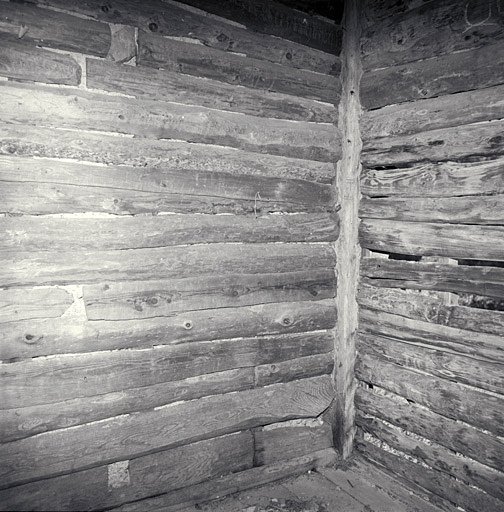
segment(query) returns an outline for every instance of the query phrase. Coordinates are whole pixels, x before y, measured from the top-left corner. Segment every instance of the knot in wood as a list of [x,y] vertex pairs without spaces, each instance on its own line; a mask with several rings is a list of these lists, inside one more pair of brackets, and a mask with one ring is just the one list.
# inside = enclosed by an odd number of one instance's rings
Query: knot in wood
[[293,324],[293,320],[291,316],[287,315],[283,317],[282,316],[281,323],[284,326],[289,326]]
[[183,325],[184,329],[189,330],[191,330],[193,327],[193,322],[191,320],[187,320],[183,322]]

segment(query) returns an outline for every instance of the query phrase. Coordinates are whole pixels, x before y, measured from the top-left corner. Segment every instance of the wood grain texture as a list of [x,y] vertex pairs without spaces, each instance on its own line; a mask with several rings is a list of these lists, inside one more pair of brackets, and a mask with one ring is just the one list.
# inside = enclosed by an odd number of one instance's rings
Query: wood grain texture
[[280,334],[305,333],[309,331],[332,329],[336,322],[336,314],[333,300],[327,299],[319,301],[271,304],[230,309],[226,308],[206,310],[190,313],[186,312],[167,317],[117,322],[89,322],[83,317],[67,317],[56,319],[23,321],[4,324],[0,334],[0,360],[15,360],[44,355],[89,352],[130,348],[150,348],[156,345],[168,345],[189,342]]
[[150,411],[120,416],[99,422],[51,432],[5,444],[0,447],[1,457],[2,488],[23,483],[43,477],[53,476],[150,453],[155,451],[226,434],[244,429],[294,418],[317,416],[328,406],[332,398],[333,389],[330,377],[324,376],[285,384],[278,384],[265,388],[204,398],[193,401],[172,404]]
[[502,436],[503,428],[503,406],[504,398],[488,394],[452,381],[435,377],[424,373],[420,373],[371,357],[366,354],[361,354],[356,365],[356,373],[359,379],[384,388],[405,398],[428,408],[434,412],[455,420],[459,420],[497,435]]
[[450,224],[425,223],[378,219],[364,219],[360,225],[359,233],[361,245],[372,250],[404,254],[424,256],[445,256],[464,259],[475,259],[491,261],[502,261],[504,257],[504,228],[495,226],[458,225]]
[[317,73],[306,70],[300,70],[274,63],[270,63],[256,59],[247,58],[231,53],[208,48],[203,45],[197,45],[162,37],[140,30],[138,41],[139,46],[138,55],[138,65],[167,69],[185,74],[217,80],[236,86],[243,86],[266,91],[294,95],[334,104],[338,102],[341,90],[341,83],[339,77]]
[[502,462],[504,454],[504,443],[495,436],[481,431],[466,424],[453,420],[414,403],[390,394],[386,395],[378,390],[366,390],[362,387],[358,387],[356,394],[356,403],[357,409],[365,413],[385,420],[403,429],[431,440],[454,452],[460,453],[495,469],[502,470]]
[[446,95],[414,102],[394,105],[389,105],[379,109],[365,112],[361,119],[361,126],[363,140],[371,140],[375,138],[403,135],[460,125],[494,120],[504,118],[504,85],[498,85],[493,87]]
[[371,197],[378,196],[427,197],[444,197],[478,195],[496,195],[504,193],[504,160],[501,156],[491,160],[484,160],[473,162],[424,162],[415,164],[410,167],[395,167],[391,169],[379,169],[365,168],[361,176],[361,190],[363,194]]
[[371,24],[383,19],[396,16],[409,11],[420,5],[432,1],[430,0],[418,0],[410,2],[391,2],[388,0],[366,0],[364,12],[364,15],[369,24]]
[[404,453],[411,457],[415,458],[430,467],[451,476],[468,485],[475,486],[504,503],[504,474],[468,458],[463,458],[447,449],[438,445],[434,445],[430,442],[425,442],[387,424],[375,418],[369,418],[362,414],[357,414],[357,423],[363,430],[391,447]]
[[504,195],[486,196],[466,196],[447,198],[422,198],[416,197],[401,198],[397,197],[391,198],[383,198],[363,199],[360,204],[360,216],[365,218],[386,219],[401,221],[439,223],[489,225],[504,225]]
[[0,76],[18,80],[28,80],[41,82],[51,84],[74,85],[79,85],[81,78],[81,68],[73,57],[39,48],[34,48],[27,44],[9,41],[7,45],[4,40],[0,40]]
[[129,501],[135,501],[182,487],[194,485],[211,478],[216,478],[251,468],[253,451],[251,432],[241,432],[222,437],[211,439],[164,451],[127,461],[127,481],[120,485],[109,485],[109,475],[113,470],[113,466],[102,466],[57,477],[27,484],[0,492],[1,501],[0,510],[31,510],[35,511],[54,510],[93,510],[106,506],[116,506]]
[[339,150],[339,131],[332,125],[297,122],[275,119],[264,120],[256,117],[175,103],[162,103],[151,100],[143,100],[107,95],[85,91],[59,89],[21,84],[0,83],[3,99],[0,110],[0,114],[6,122],[87,130],[112,132],[159,139],[175,139],[206,144],[216,144],[254,152],[265,153],[324,161],[338,160]]
[[156,99],[206,107],[228,111],[239,112],[255,116],[316,122],[337,122],[337,111],[334,106],[313,100],[272,92],[259,91],[251,87],[240,87],[220,81],[209,80],[173,71],[118,65],[94,59],[87,59],[87,87],[126,94],[141,98]]
[[54,128],[49,132],[46,128],[27,125],[20,126],[0,122],[0,154],[15,156],[35,156],[47,158],[64,158],[104,164],[171,169],[181,169],[197,171],[209,171],[244,176],[262,176],[303,180],[331,183],[335,175],[335,167],[333,163],[319,162],[240,151],[234,149],[204,144],[190,143],[178,141],[123,137],[100,133],[84,132]]
[[373,109],[392,104],[483,88],[501,84],[504,79],[504,39],[482,48],[434,57],[430,59],[407,63],[387,68],[364,73],[361,86],[361,99],[364,107]]
[[501,268],[484,266],[458,266],[441,264],[388,260],[380,258],[363,258],[361,264],[361,270],[363,282],[374,286],[385,287],[470,293],[498,298],[504,296],[504,272]]

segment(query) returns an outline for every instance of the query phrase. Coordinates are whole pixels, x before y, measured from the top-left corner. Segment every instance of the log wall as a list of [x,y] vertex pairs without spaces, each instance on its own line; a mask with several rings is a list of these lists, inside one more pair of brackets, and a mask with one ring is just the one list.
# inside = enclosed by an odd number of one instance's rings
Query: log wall
[[363,139],[360,217],[360,242],[364,250],[359,291],[360,319],[356,372],[359,382],[356,398],[359,451],[444,510],[493,511],[504,509],[504,399],[503,370],[504,224],[503,220],[504,152],[502,131],[504,115],[503,37],[504,23],[502,7],[492,0],[465,2],[450,0],[422,2],[388,2],[369,0],[364,17],[367,24],[362,40],[363,77],[361,84],[361,101],[366,110],[360,123]]
[[[338,201],[333,184],[342,146],[338,117],[341,28],[303,14],[314,29],[304,33],[295,12],[265,1],[261,11],[230,11],[228,20],[198,10],[197,2],[37,0],[29,3],[1,1],[0,6],[0,236],[1,240],[0,291],[0,510],[175,510],[190,503],[301,472],[335,459],[330,426],[319,418],[334,398],[336,258],[334,244],[339,234]],[[263,34],[253,31],[259,15]],[[269,16],[277,7],[283,17]]]

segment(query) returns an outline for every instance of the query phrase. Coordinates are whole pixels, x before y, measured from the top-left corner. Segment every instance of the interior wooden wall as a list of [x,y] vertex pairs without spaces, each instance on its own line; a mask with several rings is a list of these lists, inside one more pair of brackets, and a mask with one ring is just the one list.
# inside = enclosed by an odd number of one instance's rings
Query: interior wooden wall
[[504,509],[504,429],[503,342],[504,312],[470,307],[472,295],[501,300],[504,296],[504,12],[497,0],[473,1],[388,2],[369,0],[366,13],[367,25],[362,41],[363,78],[361,85],[363,154],[360,242],[366,252],[361,264],[359,353],[358,358],[357,422],[361,430],[357,449],[445,510],[494,511]]
[[[0,349],[0,510],[177,509],[178,505],[306,470],[335,458],[330,426],[317,418],[332,402],[335,331],[335,250],[339,227],[334,189],[335,165],[342,153],[337,107],[340,95],[340,27],[264,3],[259,13],[230,12],[236,21],[218,19],[187,5],[155,0],[38,0],[29,4],[0,1],[0,178],[1,182]],[[276,35],[290,23],[293,41],[246,29],[242,23],[262,16],[263,31]]]

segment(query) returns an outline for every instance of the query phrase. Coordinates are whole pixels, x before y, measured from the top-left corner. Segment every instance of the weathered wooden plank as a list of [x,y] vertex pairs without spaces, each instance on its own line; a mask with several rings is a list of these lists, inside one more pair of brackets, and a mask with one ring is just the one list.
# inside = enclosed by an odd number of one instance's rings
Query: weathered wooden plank
[[[452,511],[459,506],[472,512],[493,512],[500,509],[503,502],[476,488],[470,487],[461,482],[457,481],[444,473],[425,466],[407,459],[404,455],[400,456],[391,453],[369,442],[357,440],[357,449],[366,457],[391,473],[402,482],[413,489],[420,487],[429,491],[436,497],[435,504],[443,509]],[[448,508],[439,501],[442,500],[449,500],[447,504]]]
[[73,297],[67,290],[59,288],[34,288],[30,289],[20,289],[0,290],[0,323],[12,322],[42,318],[56,318],[64,314],[73,303]]
[[[197,484],[210,478],[218,478],[228,474],[242,471],[251,468],[253,451],[252,436],[250,432],[242,432],[217,438],[203,441],[118,463],[117,465],[102,466],[12,488],[0,492],[0,510],[31,510],[35,511],[54,510],[93,510],[104,507],[116,506],[129,501],[134,501],[180,488]],[[118,477],[114,478],[114,470],[118,473]],[[122,469],[123,479],[119,478]]]
[[274,424],[254,430],[254,465],[258,466],[262,466],[306,455],[332,447],[332,430],[329,424],[325,423],[319,419],[310,419],[306,420],[293,420],[289,422]]
[[362,46],[363,65],[367,69],[381,68],[429,58],[454,52],[486,46],[504,37],[504,16],[497,3],[491,0],[462,3],[457,0],[438,0],[438,2],[425,3],[406,12],[389,17],[369,28],[364,35]]
[[0,35],[12,40],[19,39],[20,27],[28,27],[21,39],[37,45],[68,51],[83,53],[103,57],[107,56],[111,43],[111,31],[108,25],[100,22],[46,9],[41,9],[33,5],[8,2],[0,4]]
[[364,14],[369,23],[373,23],[391,17],[395,17],[401,14],[409,11],[423,4],[432,1],[430,0],[418,0],[403,2],[391,2],[388,0],[366,0]]
[[493,362],[502,362],[504,351],[501,336],[479,332],[474,332],[413,319],[380,311],[371,310],[363,307],[360,311],[360,329],[362,333],[375,334],[408,342],[422,344],[436,349],[445,350],[474,357],[479,360],[485,360]]
[[337,109],[332,105],[313,100],[278,93],[261,91],[251,88],[239,87],[219,81],[207,80],[174,71],[161,70],[123,65],[117,65],[94,59],[87,59],[87,87],[126,94],[141,98],[147,98],[200,106],[228,111],[239,112],[256,116],[314,122],[337,122]]
[[296,359],[291,359],[270,364],[258,365],[255,369],[255,381],[257,386],[264,386],[281,382],[287,382],[293,380],[317,376],[319,375],[330,374],[334,366],[334,352],[330,352],[323,354],[317,354]]
[[138,42],[139,46],[138,61],[139,65],[166,69],[190,75],[212,79],[235,85],[308,98],[334,104],[338,102],[340,96],[341,84],[339,77],[317,73],[306,70],[295,69],[282,65],[244,57],[231,53],[212,49],[202,45],[197,45],[158,36],[140,30]]
[[488,158],[497,155],[502,155],[504,151],[504,120],[498,120],[490,122],[479,123],[433,130],[416,134],[374,139],[364,146],[362,159],[365,166],[377,166],[394,165],[412,162],[419,162],[429,161],[434,162],[466,159],[470,156],[481,156]]
[[443,197],[477,195],[491,195],[504,193],[504,158],[498,158],[494,160],[471,162],[433,162],[417,164],[411,167],[396,167],[389,169],[364,169],[361,178],[361,190],[363,195],[372,196],[431,197]]
[[401,261],[378,258],[364,258],[361,262],[362,281],[375,286],[427,290],[435,290],[451,292],[473,293],[498,298],[504,297],[504,272],[501,268],[484,266],[459,266],[440,264]]
[[362,136],[364,140],[370,140],[374,138],[416,133],[424,131],[498,119],[504,118],[504,85],[436,97],[418,102],[386,106],[380,109],[365,112],[361,119]]
[[504,380],[501,364],[476,359],[437,348],[430,348],[420,345],[374,334],[368,334],[360,333],[359,338],[358,349],[360,354],[364,354],[371,359],[376,358],[404,367],[422,371],[435,376],[476,387],[496,393],[504,394]]
[[298,475],[320,467],[324,467],[337,461],[338,457],[334,449],[330,448],[289,460],[254,468],[203,483],[194,486],[158,496],[139,502],[126,504],[113,510],[117,512],[142,512],[147,509],[153,512],[175,512],[196,504],[276,481]]
[[[282,362],[319,354],[326,354],[325,365],[320,364],[318,376],[326,369],[332,348],[330,336],[310,335],[306,333],[305,339],[298,335],[280,337],[276,336],[189,343],[174,345],[162,345],[148,349],[105,351],[50,358],[40,358],[2,365],[2,410],[61,402],[76,398],[119,392],[133,388],[145,387],[165,382],[178,381],[191,377],[229,370]],[[303,377],[292,371],[290,375],[284,374],[285,380],[295,380]],[[307,363],[308,372],[314,369]],[[266,382],[257,384],[264,386]]]
[[[36,0],[39,5],[45,5],[68,10],[107,22],[131,25],[159,35],[189,38],[215,49],[243,54],[253,58],[278,63],[295,68],[307,69],[326,74],[338,74],[340,67],[339,59],[335,55],[315,50],[303,44],[257,33],[215,17],[209,17],[206,12],[194,12],[175,2],[161,2],[157,0],[143,0],[141,4],[134,0],[109,0],[105,6],[101,0],[88,0],[84,3],[77,0]],[[333,26],[336,37],[340,37],[340,27]]]
[[387,219],[412,222],[426,222],[460,224],[496,225],[504,224],[504,194],[494,196],[468,196],[445,198],[433,198],[415,197],[401,198],[397,197],[391,198],[383,198],[363,199],[360,204],[360,216],[378,219]]
[[72,56],[56,53],[44,49],[34,48],[27,44],[23,43],[15,43],[11,41],[6,45],[4,40],[0,40],[0,76],[21,80],[30,80],[53,84],[78,85],[81,79],[81,68]]
[[277,385],[172,404],[150,411],[124,415],[102,421],[50,432],[5,444],[0,447],[1,457],[0,467],[3,488],[44,477],[54,476],[141,455],[146,455],[158,450],[210,438],[245,429],[295,418],[318,416],[329,405],[334,390],[329,376],[324,376]]
[[277,119],[264,119],[242,114],[172,103],[112,96],[88,91],[60,89],[22,84],[0,83],[3,101],[0,106],[0,114],[5,121],[17,124],[26,124],[121,133],[156,139],[178,139],[207,144],[217,144],[255,152],[289,156],[324,161],[336,161],[339,154],[339,130],[331,124],[295,122]]
[[356,366],[356,374],[358,378],[366,382],[377,385],[424,406],[441,415],[457,420],[461,420],[469,424],[501,436],[503,432],[504,398],[493,395],[453,382],[410,370],[391,363],[385,362],[380,358],[373,358],[365,354],[360,354]]
[[2,431],[2,442],[8,442],[32,436],[40,433],[82,424],[124,414],[147,410],[183,400],[194,400],[205,396],[216,395],[254,388],[254,369],[250,367],[218,372],[206,375],[200,375],[177,381],[166,382],[87,397],[82,397],[59,402],[0,411],[0,427]]
[[466,457],[462,457],[439,445],[433,445],[429,442],[425,442],[404,432],[400,429],[377,419],[368,417],[362,413],[357,415],[356,421],[360,428],[394,449],[398,450],[436,470],[440,471],[470,485],[475,486],[492,496],[503,501],[504,506],[504,474]]
[[504,228],[491,226],[462,225],[411,222],[377,219],[364,219],[360,225],[359,233],[361,245],[366,248],[379,251],[424,256],[446,256],[463,259],[475,259],[491,261],[502,261],[504,257]]
[[393,288],[376,287],[361,283],[358,298],[360,306],[363,307],[403,316],[413,319],[472,331],[500,335],[504,330],[504,312],[487,310],[477,308],[446,304],[441,294],[431,293],[427,295],[415,291]]
[[336,321],[336,314],[333,300],[328,299],[320,301],[270,304],[229,309],[225,308],[199,311],[190,313],[186,312],[167,317],[116,322],[88,322],[85,317],[22,321],[5,324],[0,332],[0,360],[7,360],[27,358],[44,355],[87,352],[142,347],[200,341],[279,334],[301,333],[334,328]]
[[331,163],[305,160],[240,151],[235,149],[203,144],[141,138],[120,137],[102,133],[84,132],[51,128],[52,138],[46,128],[27,125],[19,126],[0,122],[0,155],[33,156],[51,158],[64,158],[112,165],[208,171],[244,176],[263,176],[314,181],[331,183],[335,175],[335,166]]
[[416,62],[411,62],[387,68],[364,73],[361,85],[361,99],[364,107],[371,109],[377,108],[387,105],[488,87],[500,84],[504,78],[504,41],[502,40],[487,46],[473,50],[454,53]]
[[481,431],[463,423],[452,420],[400,397],[385,393],[377,388],[373,391],[358,387],[356,394],[356,402],[357,408],[365,413],[381,418],[403,429],[417,434],[433,441],[453,451],[464,455],[496,469],[502,470],[502,462],[504,455],[504,443],[495,436]]

